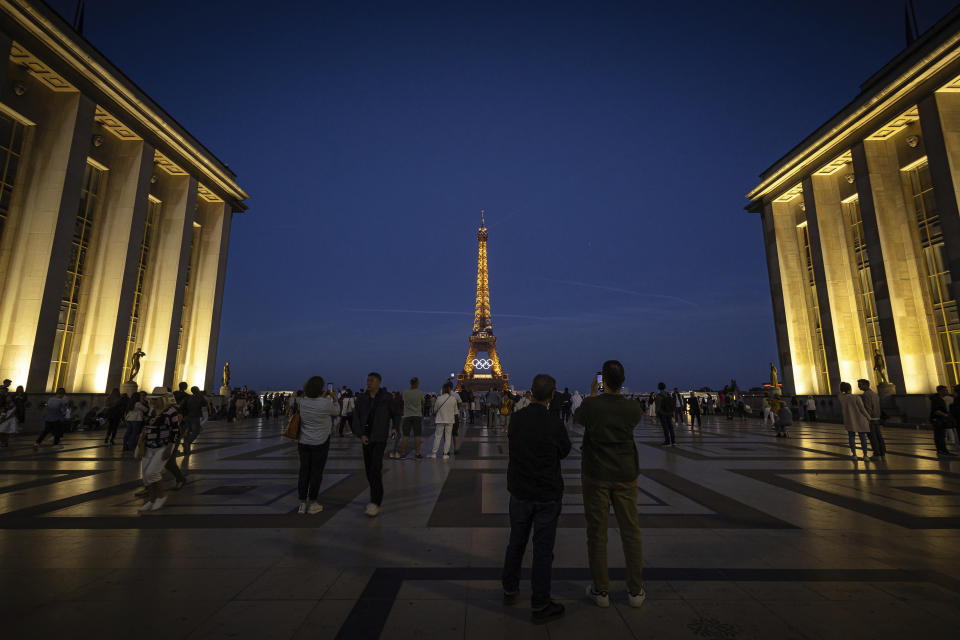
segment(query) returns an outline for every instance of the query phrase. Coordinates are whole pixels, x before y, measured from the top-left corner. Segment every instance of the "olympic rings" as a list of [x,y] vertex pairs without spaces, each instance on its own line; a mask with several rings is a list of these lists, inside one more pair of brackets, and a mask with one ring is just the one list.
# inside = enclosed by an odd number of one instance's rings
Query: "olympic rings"
[[484,370],[491,369],[493,364],[492,359],[474,359],[472,362],[472,366],[476,369]]

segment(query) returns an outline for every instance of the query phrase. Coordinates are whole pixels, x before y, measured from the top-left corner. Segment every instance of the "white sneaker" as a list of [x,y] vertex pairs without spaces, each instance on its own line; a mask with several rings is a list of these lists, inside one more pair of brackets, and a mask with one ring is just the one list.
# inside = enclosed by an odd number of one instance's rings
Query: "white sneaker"
[[143,513],[151,511],[153,506],[153,502],[152,501],[148,501],[138,508],[138,512]]
[[323,511],[323,506],[317,503],[312,503],[307,510],[307,513],[312,515],[319,513]]
[[633,593],[628,593],[629,605],[633,608],[640,608],[645,601],[647,596],[645,590],[641,589],[640,593],[637,595],[631,594]]
[[443,457],[443,459],[448,459],[450,458],[450,454],[444,454]]
[[436,454],[430,454],[426,456],[426,457],[430,459],[434,459],[437,457]]
[[162,508],[165,504],[167,500],[167,496],[158,499],[153,502],[151,509],[151,511],[156,511]]
[[610,608],[610,603],[609,594],[606,592],[595,592],[592,584],[589,584],[586,589],[586,596],[594,601],[597,606],[601,608]]
[[380,511],[380,507],[374,503],[367,503],[367,506],[365,510],[365,514],[370,517],[376,517]]
[[298,509],[297,513],[300,514],[305,514],[306,512],[306,504],[303,502],[301,502]]

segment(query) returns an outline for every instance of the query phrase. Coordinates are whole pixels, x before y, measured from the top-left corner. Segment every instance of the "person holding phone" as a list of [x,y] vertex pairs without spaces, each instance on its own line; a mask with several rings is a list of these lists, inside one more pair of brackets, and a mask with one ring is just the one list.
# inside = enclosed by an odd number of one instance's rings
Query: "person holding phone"
[[638,494],[639,460],[634,438],[634,430],[641,420],[643,414],[641,405],[621,395],[626,373],[620,361],[608,360],[602,367],[603,394],[599,392],[600,384],[594,379],[590,396],[584,399],[574,416],[574,423],[584,426],[581,473],[589,564],[593,580],[586,588],[586,595],[600,608],[610,607],[607,555],[607,535],[611,504],[617,521],[626,565],[626,578],[630,607],[641,607],[646,597],[642,577],[642,544],[638,510]]

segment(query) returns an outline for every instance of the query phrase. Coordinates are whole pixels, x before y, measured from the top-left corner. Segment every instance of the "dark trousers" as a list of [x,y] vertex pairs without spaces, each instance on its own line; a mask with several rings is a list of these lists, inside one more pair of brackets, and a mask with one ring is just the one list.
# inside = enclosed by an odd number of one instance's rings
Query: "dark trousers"
[[809,422],[816,422],[816,411],[814,410],[808,410],[810,409],[806,410],[807,420]]
[[123,451],[132,451],[136,448],[143,425],[143,421],[126,421],[126,427],[123,439]]
[[692,428],[696,422],[696,426],[702,428],[701,413],[690,413],[690,423]]
[[174,477],[177,482],[180,483],[185,482],[185,477],[181,471],[176,461],[179,444],[179,439],[174,444],[171,453],[164,466]]
[[36,441],[36,444],[41,444],[48,434],[53,435],[55,445],[59,444],[62,437],[63,429],[63,421],[46,421],[45,424],[44,429]]
[[298,485],[298,494],[301,502],[309,499],[316,502],[322,480],[322,476],[329,452],[330,442],[329,438],[324,444],[316,445],[309,445],[298,443],[298,447],[300,463]]
[[550,605],[550,594],[551,574],[557,526],[561,508],[561,502],[538,502],[521,500],[511,495],[509,510],[511,530],[502,573],[502,585],[505,592],[514,593],[518,591],[523,557],[532,529],[533,533],[532,584],[532,608],[537,609]]
[[675,444],[675,435],[674,428],[672,423],[671,416],[662,414],[658,416],[664,435],[664,444]]
[[871,421],[870,428],[871,430],[869,436],[872,449],[875,455],[881,456],[885,456],[886,452],[886,447],[881,425],[879,421]]
[[105,435],[105,443],[108,442],[112,443],[114,441],[119,425],[120,421],[120,417],[111,417],[108,421],[107,429]]
[[343,437],[344,430],[350,428],[352,418],[348,414],[341,417],[340,423],[338,427],[338,435]]
[[362,447],[364,464],[366,475],[370,489],[370,501],[379,506],[382,504],[384,492],[382,477],[383,458],[386,446],[386,442],[375,442],[371,441]]
[[946,444],[946,425],[940,424],[933,424],[935,445],[937,453],[946,453],[949,451]]

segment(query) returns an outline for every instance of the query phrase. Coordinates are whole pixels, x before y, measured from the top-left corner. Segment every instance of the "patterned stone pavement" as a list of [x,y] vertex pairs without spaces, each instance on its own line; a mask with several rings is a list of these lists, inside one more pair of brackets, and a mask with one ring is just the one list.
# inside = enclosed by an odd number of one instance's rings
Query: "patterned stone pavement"
[[777,439],[756,422],[707,418],[701,431],[678,428],[678,448],[660,448],[659,427],[644,423],[636,431],[642,470],[639,509],[643,526],[648,601],[640,611],[626,606],[622,556],[615,530],[610,537],[614,607],[597,610],[581,596],[588,578],[579,476],[579,428],[573,427],[574,451],[565,463],[567,486],[554,563],[554,597],[567,605],[567,617],[543,626],[530,625],[526,581],[519,606],[501,605],[498,576],[507,538],[506,441],[498,431],[469,427],[453,460],[385,460],[386,499],[381,517],[369,520],[362,512],[368,498],[358,443],[353,438],[334,438],[321,497],[323,514],[297,516],[295,445],[281,439],[279,420],[208,425],[185,469],[189,482],[160,512],[137,516],[138,463],[99,443],[103,432],[68,434],[64,450],[33,452],[28,435],[0,453],[0,608],[5,637],[190,638],[607,638],[835,638],[956,637],[960,617],[960,462],[938,462],[929,432],[889,429],[887,462],[850,461],[842,426],[820,424],[795,427],[787,440]]

